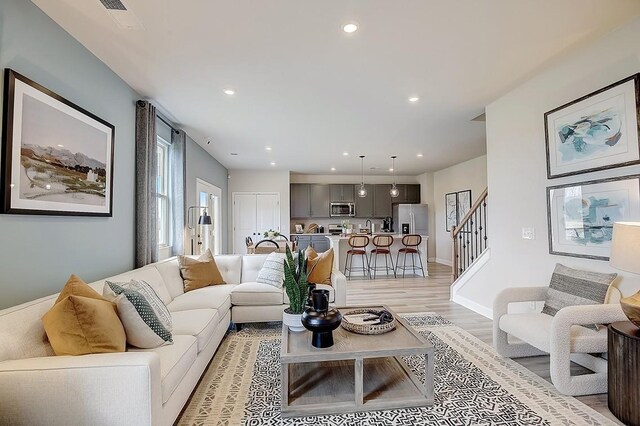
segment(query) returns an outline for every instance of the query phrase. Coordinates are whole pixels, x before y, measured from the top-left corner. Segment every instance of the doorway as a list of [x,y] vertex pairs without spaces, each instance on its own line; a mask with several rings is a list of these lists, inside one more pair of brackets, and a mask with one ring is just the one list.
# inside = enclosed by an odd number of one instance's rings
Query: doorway
[[246,254],[246,238],[250,236],[254,244],[264,238],[264,233],[271,230],[280,232],[280,193],[252,192],[235,192],[232,194],[233,200],[233,254]]
[[[196,180],[196,206],[205,208],[199,211],[193,211],[194,217],[190,218],[195,225],[195,232],[191,237],[194,244],[192,244],[192,254],[204,254],[208,248],[215,255],[221,254],[222,241],[221,224],[221,218],[222,190],[216,186],[198,178]],[[212,225],[197,225],[198,217],[205,209],[211,217]]]

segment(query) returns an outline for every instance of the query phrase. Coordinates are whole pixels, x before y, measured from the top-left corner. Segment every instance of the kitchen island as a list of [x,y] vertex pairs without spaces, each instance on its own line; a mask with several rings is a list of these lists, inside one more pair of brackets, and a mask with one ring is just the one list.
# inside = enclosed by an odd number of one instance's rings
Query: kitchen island
[[[369,244],[366,249],[368,257],[371,251],[376,247],[373,244],[373,237],[377,235],[389,235],[394,238],[393,245],[389,248],[395,266],[396,259],[399,249],[403,248],[402,239],[403,235],[396,233],[387,233],[381,232],[372,234],[349,234],[333,235],[327,236],[330,246],[334,252],[334,267],[344,273],[346,257],[346,253],[349,249],[348,240],[353,235],[364,235],[368,236],[370,240]],[[418,248],[424,269],[425,276],[428,276],[427,263],[428,256],[427,249],[427,244],[429,237],[426,235],[421,235],[422,241]],[[360,266],[360,259],[357,255],[353,263],[354,266]],[[378,265],[384,265],[384,258],[380,254],[378,260]],[[353,273],[351,277],[361,277],[363,273]],[[380,270],[375,274],[378,276],[385,275],[384,271]],[[407,269],[404,276],[411,275],[411,270]],[[407,266],[411,264],[410,254],[407,260]],[[400,263],[402,263],[404,255],[400,254]],[[420,275],[421,271],[418,270],[415,272]],[[419,263],[416,258],[416,265]]]

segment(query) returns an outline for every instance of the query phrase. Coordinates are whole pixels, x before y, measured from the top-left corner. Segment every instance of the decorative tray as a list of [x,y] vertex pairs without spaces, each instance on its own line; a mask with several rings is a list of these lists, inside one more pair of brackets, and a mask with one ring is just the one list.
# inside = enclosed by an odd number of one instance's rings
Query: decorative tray
[[378,316],[379,313],[383,311],[372,309],[355,309],[343,313],[343,317],[341,325],[345,330],[358,334],[373,335],[383,334],[393,330],[396,326],[396,319],[388,311],[384,311],[391,317],[389,322],[381,321],[377,319],[373,320],[365,321],[365,319],[369,319]]

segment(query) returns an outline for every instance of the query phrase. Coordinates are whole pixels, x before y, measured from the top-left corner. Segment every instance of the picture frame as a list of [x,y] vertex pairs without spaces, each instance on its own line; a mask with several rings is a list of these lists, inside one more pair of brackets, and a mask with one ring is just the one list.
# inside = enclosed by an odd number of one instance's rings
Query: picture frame
[[5,69],[4,90],[3,136],[1,153],[3,169],[0,187],[0,212],[8,214],[111,217],[113,208],[113,185],[115,126],[102,119],[37,83],[11,69]]
[[549,250],[549,254],[602,260],[609,260],[613,227],[614,222],[640,219],[640,175],[623,176],[547,187],[547,205]]
[[551,179],[626,166],[640,163],[640,73],[638,73],[544,113],[545,141],[547,169],[547,178]]
[[472,195],[471,190],[463,190],[461,191],[453,192],[445,194],[445,222],[446,232],[451,232],[452,227],[457,227],[458,225],[471,208],[472,204]]

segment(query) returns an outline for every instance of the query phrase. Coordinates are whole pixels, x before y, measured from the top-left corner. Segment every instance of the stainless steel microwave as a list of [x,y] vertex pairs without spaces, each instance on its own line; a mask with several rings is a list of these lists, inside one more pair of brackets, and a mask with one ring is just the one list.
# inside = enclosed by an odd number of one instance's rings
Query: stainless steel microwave
[[330,217],[355,217],[355,203],[351,202],[336,202],[334,203],[330,203]]

